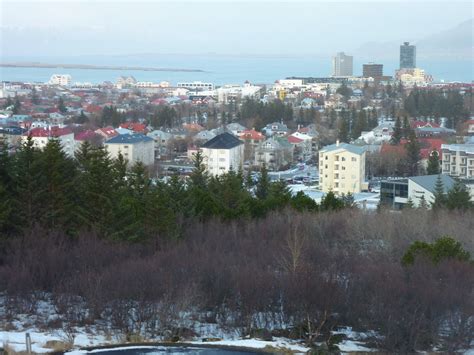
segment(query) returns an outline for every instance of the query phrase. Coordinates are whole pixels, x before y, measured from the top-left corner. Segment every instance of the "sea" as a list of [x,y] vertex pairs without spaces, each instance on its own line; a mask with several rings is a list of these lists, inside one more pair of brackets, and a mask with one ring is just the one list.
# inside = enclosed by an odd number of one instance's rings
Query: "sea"
[[[225,55],[210,54],[194,55],[185,54],[151,55],[146,55],[51,57],[25,58],[2,58],[2,62],[35,62],[62,64],[83,64],[117,66],[130,66],[189,69],[202,70],[198,72],[176,71],[157,71],[51,68],[0,67],[0,81],[29,82],[47,82],[53,74],[71,74],[73,82],[88,82],[96,84],[106,81],[115,82],[119,76],[133,75],[138,81],[147,81],[156,82],[167,81],[174,85],[179,82],[188,81],[197,81],[210,82],[216,85],[231,84],[241,84],[247,80],[254,84],[270,84],[287,77],[326,77],[330,75],[331,69],[331,57],[304,55],[283,56]],[[436,60],[427,59],[423,60],[419,59],[417,65],[433,76],[435,81],[440,82],[472,82],[474,78],[474,71],[473,60],[464,59]],[[378,62],[384,64],[384,75],[393,75],[398,66],[398,60]],[[362,69],[362,64],[369,61],[359,60],[355,56],[354,61],[354,75],[361,75]]]

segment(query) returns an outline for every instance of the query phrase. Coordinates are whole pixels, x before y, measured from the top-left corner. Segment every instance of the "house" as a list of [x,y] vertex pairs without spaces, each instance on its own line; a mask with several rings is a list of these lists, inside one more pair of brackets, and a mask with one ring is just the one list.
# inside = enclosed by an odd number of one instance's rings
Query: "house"
[[262,130],[264,134],[268,137],[275,135],[280,137],[285,136],[287,135],[289,131],[287,125],[282,123],[274,122],[265,126]]
[[135,122],[126,122],[121,124],[120,123],[120,128],[128,129],[129,130],[134,132],[135,133],[145,134],[147,133],[147,129],[146,125],[141,123]]
[[14,126],[7,126],[5,127],[0,127],[0,143],[6,142],[5,143],[10,147],[17,147],[21,144],[22,138],[21,138],[23,134],[24,134],[26,130],[20,127]]
[[106,140],[110,139],[119,135],[119,133],[112,127],[111,126],[107,126],[107,127],[100,128],[95,131],[98,134],[103,137],[104,140]]
[[333,190],[335,194],[359,193],[368,189],[368,184],[365,180],[365,169],[366,151],[365,147],[344,143],[337,141],[336,144],[330,145],[323,148],[319,151],[319,173],[320,179],[319,181],[321,190],[326,193]]
[[115,159],[121,154],[128,162],[129,168],[139,161],[148,166],[154,164],[154,159],[155,151],[153,139],[142,134],[127,134],[125,135],[119,135],[106,141],[104,144],[111,157]]
[[232,133],[233,135],[238,137],[242,132],[246,130],[246,127],[238,123],[231,123],[227,125],[226,126],[226,130]]
[[398,179],[385,180],[381,182],[380,197],[380,202],[382,205],[389,206],[393,209],[397,210],[402,209],[410,199],[415,207],[419,207],[423,199],[428,207],[429,208],[434,199],[434,194],[438,177],[439,176],[443,184],[444,192],[447,193],[449,189],[451,189],[454,184],[454,179],[446,175],[435,175],[418,176]]
[[75,150],[75,144],[74,135],[72,131],[68,128],[52,127],[42,128],[44,127],[39,127],[31,129],[26,133],[22,137],[22,142],[26,142],[29,136],[31,138],[35,147],[39,149],[44,149],[48,142],[52,139],[57,139],[60,143],[63,150],[68,156],[73,157]]
[[201,148],[207,170],[212,175],[219,175],[227,173],[231,170],[237,171],[239,169],[243,166],[244,152],[244,147],[243,142],[233,135],[227,132],[218,135],[204,144]]
[[259,144],[255,149],[255,154],[254,165],[260,167],[265,165],[267,169],[275,171],[287,166],[293,162],[294,149],[293,145],[289,143],[287,139],[279,137],[270,137],[264,141]]
[[208,130],[203,130],[199,132],[193,137],[194,142],[195,141],[207,141],[215,137],[217,135],[212,132]]
[[466,131],[467,135],[473,136],[474,134],[474,119],[472,119],[467,121],[466,121],[465,125],[466,127]]
[[167,148],[170,141],[173,137],[170,133],[159,130],[155,130],[148,133],[147,136],[153,139],[154,143],[155,158],[161,158],[161,154],[162,155],[167,153]]
[[316,153],[318,149],[318,145],[317,138],[301,132],[297,131],[292,134],[287,138],[290,144],[294,145],[298,154],[298,158],[306,160],[310,159]]

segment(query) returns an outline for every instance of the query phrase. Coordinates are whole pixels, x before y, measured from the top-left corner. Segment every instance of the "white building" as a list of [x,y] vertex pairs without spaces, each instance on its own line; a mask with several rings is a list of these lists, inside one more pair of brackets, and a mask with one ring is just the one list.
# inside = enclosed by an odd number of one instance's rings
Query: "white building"
[[70,86],[72,81],[72,79],[71,75],[67,74],[53,74],[50,79],[48,83],[51,85],[68,86]]
[[242,99],[249,98],[257,99],[260,98],[261,91],[262,87],[253,85],[250,82],[246,81],[243,86],[239,85],[225,85],[217,89],[217,99],[219,103],[227,103]]
[[205,143],[202,147],[202,152],[207,171],[212,175],[220,175],[227,173],[231,170],[238,171],[243,166],[244,154],[244,145],[242,141],[230,133],[224,132]]
[[129,168],[139,161],[148,166],[154,164],[154,141],[153,139],[142,134],[126,134],[124,135],[119,135],[106,141],[104,144],[111,157],[115,159],[121,154],[128,162]]
[[474,179],[474,144],[441,144],[442,156],[442,173],[445,174],[465,179]]
[[182,88],[186,88],[192,90],[213,90],[215,85],[211,83],[207,83],[199,81],[194,81],[192,82],[181,82],[177,83],[177,87]]
[[333,57],[332,62],[332,76],[337,77],[353,76],[353,57],[347,55],[346,56],[344,52],[339,52]]
[[50,140],[55,139],[59,140],[61,146],[63,150],[68,156],[73,157],[75,152],[75,144],[74,135],[72,131],[68,128],[51,127],[43,128],[45,127],[32,128],[31,130],[22,136],[22,142],[26,142],[29,136],[31,138],[35,147],[39,149],[44,149]]

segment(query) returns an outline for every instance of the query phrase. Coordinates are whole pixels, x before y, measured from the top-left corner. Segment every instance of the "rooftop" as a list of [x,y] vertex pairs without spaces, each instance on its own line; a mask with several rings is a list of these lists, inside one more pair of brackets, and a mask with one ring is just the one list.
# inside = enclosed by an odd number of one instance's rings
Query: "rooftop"
[[207,142],[202,146],[203,148],[214,149],[230,149],[240,145],[244,143],[233,135],[227,132],[223,133],[218,135]]
[[346,143],[337,143],[327,146],[323,147],[320,151],[321,152],[327,152],[339,150],[346,150],[354,154],[358,154],[359,155],[363,154],[366,150],[364,146],[359,146]]
[[153,142],[153,139],[142,134],[122,134],[124,135],[119,135],[110,139],[105,143],[107,144],[133,144],[143,142]]

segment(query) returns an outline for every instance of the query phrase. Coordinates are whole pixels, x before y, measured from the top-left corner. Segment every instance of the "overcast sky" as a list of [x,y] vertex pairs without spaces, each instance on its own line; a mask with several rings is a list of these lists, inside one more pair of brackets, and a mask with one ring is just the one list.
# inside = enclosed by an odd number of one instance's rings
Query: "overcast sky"
[[150,53],[208,53],[212,52],[226,54],[268,54],[329,53],[342,50],[349,51],[367,42],[375,41],[382,42],[406,40],[414,41],[437,32],[448,29],[472,17],[473,9],[470,1],[449,0],[443,1],[347,1],[343,2],[325,1],[294,1],[290,2],[272,1],[172,1],[36,1],[0,0],[2,57],[19,56]]

